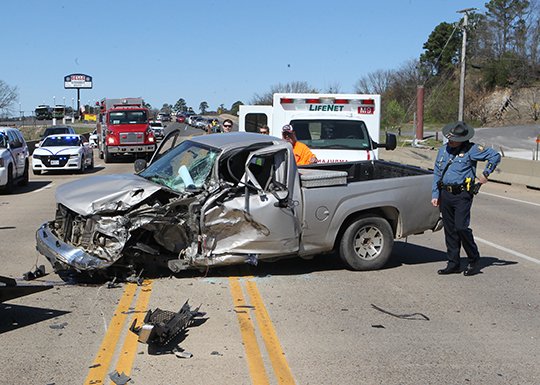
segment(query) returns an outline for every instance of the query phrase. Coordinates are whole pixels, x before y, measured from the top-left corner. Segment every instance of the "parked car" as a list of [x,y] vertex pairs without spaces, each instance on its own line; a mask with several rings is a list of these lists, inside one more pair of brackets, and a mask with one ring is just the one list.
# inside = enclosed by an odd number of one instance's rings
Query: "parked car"
[[71,134],[76,135],[76,133],[73,127],[65,125],[57,125],[46,128],[45,130],[41,136],[41,140],[38,144],[38,147],[42,142],[44,138],[50,135],[67,134]]
[[28,184],[29,176],[29,152],[27,144],[22,134],[17,128],[5,127],[0,127],[0,188],[8,193],[12,193],[15,183],[22,185]]
[[181,123],[185,123],[186,119],[187,118],[183,115],[177,115],[176,118],[176,122]]
[[32,170],[35,175],[40,175],[42,171],[63,170],[69,170],[83,173],[85,169],[92,169],[94,165],[93,151],[88,142],[85,141],[83,136],[79,135],[65,134],[59,135],[51,135],[46,137],[43,141],[40,147],[36,148],[32,156]]
[[150,121],[149,125],[153,132],[156,139],[163,139],[164,135],[164,125],[159,121]]

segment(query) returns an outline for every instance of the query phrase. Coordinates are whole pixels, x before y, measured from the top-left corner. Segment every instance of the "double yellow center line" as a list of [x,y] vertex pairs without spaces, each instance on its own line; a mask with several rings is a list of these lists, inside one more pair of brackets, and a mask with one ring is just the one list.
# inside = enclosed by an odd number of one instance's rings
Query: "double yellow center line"
[[[259,332],[276,379],[278,384],[287,385],[295,384],[294,378],[286,360],[284,353],[271,320],[255,282],[248,279],[241,280],[237,277],[229,277],[230,289],[239,323],[251,380],[254,385],[261,385],[270,384],[269,375],[270,371],[265,365],[262,353],[257,340],[257,332]],[[132,319],[137,318],[137,326],[141,326],[144,317],[143,315],[147,310],[152,289],[152,281],[145,280],[137,296],[137,284],[127,284],[98,351],[91,366],[84,385],[100,385],[105,384],[107,374],[115,370],[119,373],[124,373],[129,376],[132,368],[137,348],[137,336],[133,333],[127,331],[126,322],[132,304],[136,298]],[[117,352],[117,346],[124,333],[125,337],[123,347]],[[116,366],[111,365],[117,356]],[[251,315],[255,315],[256,327]],[[242,282],[245,287],[246,297],[242,286]]]
[[243,294],[241,283],[238,277],[229,277],[230,288],[240,328],[246,354],[250,374],[253,385],[266,384],[270,383],[268,376],[257,340],[255,327],[250,314],[250,310],[253,310],[257,323],[258,328],[264,342],[265,347],[278,383],[286,385],[295,384],[293,376],[286,359],[270,317],[267,311],[259,291],[255,282],[250,280],[245,281],[246,290],[248,295],[250,305],[248,305]]
[[[114,313],[101,345],[90,369],[84,384],[91,385],[104,384],[106,375],[113,370],[110,366],[116,351],[116,347],[120,338],[127,328],[125,326],[129,310],[137,292],[138,285],[130,283],[126,285],[124,292]],[[119,354],[116,369],[118,373],[130,374],[136,350],[137,340],[137,336],[133,333],[127,332],[123,346]],[[147,309],[152,287],[152,282],[146,279],[143,283],[135,305],[135,309],[132,319],[137,318],[138,327],[144,318],[143,314]]]

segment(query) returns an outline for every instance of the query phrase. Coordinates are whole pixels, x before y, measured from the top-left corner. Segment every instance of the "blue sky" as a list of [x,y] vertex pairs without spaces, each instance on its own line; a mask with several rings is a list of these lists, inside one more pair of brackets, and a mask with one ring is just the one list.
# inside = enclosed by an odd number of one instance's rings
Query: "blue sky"
[[[105,0],[84,1],[2,0],[0,79],[19,90],[19,103],[27,116],[38,104],[53,104],[53,97],[57,104],[76,102],[76,90],[63,89],[63,77],[74,72],[93,76],[93,90],[81,90],[81,104],[93,102],[104,97],[142,97],[156,108],[183,98],[197,110],[201,101],[206,101],[213,111],[222,103],[228,108],[237,100],[248,104],[255,94],[267,92],[272,85],[294,81],[305,81],[319,89],[338,84],[342,92],[353,92],[354,83],[361,77],[379,69],[397,69],[407,61],[419,57],[427,37],[439,23],[460,20],[459,10],[476,6],[483,13],[485,1],[469,0],[422,0],[260,1],[254,0],[200,1],[127,1]],[[19,105],[15,104],[13,108],[18,116]]]

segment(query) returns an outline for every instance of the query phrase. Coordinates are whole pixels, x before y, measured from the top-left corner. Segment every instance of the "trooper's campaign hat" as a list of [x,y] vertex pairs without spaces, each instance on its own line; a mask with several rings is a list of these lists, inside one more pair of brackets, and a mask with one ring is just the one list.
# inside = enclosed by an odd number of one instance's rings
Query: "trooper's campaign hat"
[[456,122],[450,123],[445,126],[442,131],[444,137],[450,141],[459,142],[464,142],[470,139],[474,136],[474,129],[461,120]]

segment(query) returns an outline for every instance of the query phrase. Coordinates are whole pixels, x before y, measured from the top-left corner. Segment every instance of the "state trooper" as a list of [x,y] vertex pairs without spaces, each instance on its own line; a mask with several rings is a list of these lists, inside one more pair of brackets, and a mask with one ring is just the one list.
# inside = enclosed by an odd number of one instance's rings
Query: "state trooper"
[[[432,187],[432,204],[439,207],[442,215],[447,253],[448,262],[446,268],[438,270],[438,274],[444,275],[457,273],[461,273],[460,262],[460,250],[462,245],[467,255],[468,265],[463,273],[467,276],[476,275],[480,270],[480,255],[470,226],[470,213],[474,194],[482,184],[487,183],[489,175],[494,171],[501,159],[500,154],[491,148],[487,148],[469,141],[474,136],[474,129],[461,120],[444,126],[442,133],[444,137],[448,139],[448,143],[439,149],[434,168],[434,177]],[[482,173],[478,178],[479,183],[475,182],[477,161],[488,161]]]

